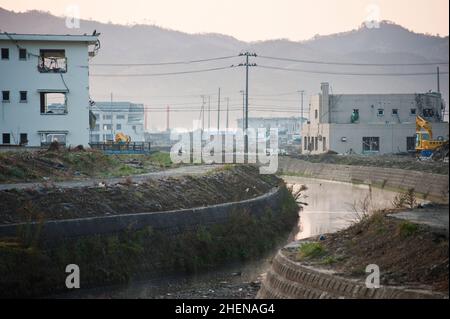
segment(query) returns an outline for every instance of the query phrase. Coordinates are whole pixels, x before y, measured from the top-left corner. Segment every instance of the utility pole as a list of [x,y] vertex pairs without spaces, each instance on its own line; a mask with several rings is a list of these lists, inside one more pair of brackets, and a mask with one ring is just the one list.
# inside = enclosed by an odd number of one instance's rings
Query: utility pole
[[219,86],[218,93],[218,111],[217,116],[218,114],[217,127],[217,131],[219,134],[220,128],[220,88]]
[[170,128],[170,107],[171,106],[167,105],[166,114],[166,131],[169,132]]
[[226,98],[227,102],[227,106],[226,119],[226,129],[228,132],[229,126],[229,99],[228,97]]
[[205,120],[204,112],[205,104],[205,97],[206,96],[202,95],[202,133],[203,135]]
[[256,53],[251,53],[247,51],[247,52],[243,53],[240,53],[239,56],[245,56],[246,60],[245,64],[239,64],[241,67],[242,65],[246,67],[246,86],[245,93],[246,91],[245,98],[245,132],[244,130],[245,138],[245,145],[244,150],[245,148],[245,153],[248,153],[248,136],[247,132],[248,128],[248,102],[249,92],[248,88],[249,76],[249,66],[256,66],[256,64],[249,64],[249,56],[257,57]]
[[110,111],[111,123],[111,137],[114,142],[113,122],[113,94],[111,91],[110,101],[111,113]]
[[210,97],[208,94],[208,133],[209,135],[210,127],[211,119],[210,108],[211,104],[210,106]]
[[240,92],[242,95],[242,129],[245,134],[245,122],[244,124],[245,118],[245,92],[246,91],[242,90]]
[[301,99],[300,112],[300,135],[303,129],[303,118],[304,114],[303,101],[303,96],[305,91],[303,90],[298,91],[300,94]]
[[440,70],[438,65],[437,70],[437,92],[440,93]]

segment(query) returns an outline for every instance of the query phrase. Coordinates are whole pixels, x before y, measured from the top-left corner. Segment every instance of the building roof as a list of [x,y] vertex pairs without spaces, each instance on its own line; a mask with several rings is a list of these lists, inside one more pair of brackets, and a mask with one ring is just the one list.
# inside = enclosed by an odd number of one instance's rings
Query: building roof
[[0,41],[9,41],[13,40],[20,41],[33,41],[66,42],[86,42],[90,44],[96,44],[98,35],[67,35],[45,34],[28,34],[6,33],[0,33]]

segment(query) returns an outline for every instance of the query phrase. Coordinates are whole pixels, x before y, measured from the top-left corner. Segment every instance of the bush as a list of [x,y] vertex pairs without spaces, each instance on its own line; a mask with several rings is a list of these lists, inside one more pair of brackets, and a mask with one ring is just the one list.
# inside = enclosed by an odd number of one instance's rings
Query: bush
[[311,242],[309,243],[305,243],[300,246],[299,249],[298,255],[299,259],[312,259],[320,257],[324,255],[325,255],[326,251],[322,244],[317,242]]

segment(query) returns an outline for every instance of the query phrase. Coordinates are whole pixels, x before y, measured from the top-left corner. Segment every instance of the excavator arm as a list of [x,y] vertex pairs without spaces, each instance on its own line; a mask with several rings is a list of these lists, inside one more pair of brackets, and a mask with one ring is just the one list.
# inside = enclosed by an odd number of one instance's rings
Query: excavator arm
[[433,137],[432,128],[431,124],[420,116],[417,116],[416,119],[416,133],[420,133],[424,129],[429,136],[429,138],[431,141]]

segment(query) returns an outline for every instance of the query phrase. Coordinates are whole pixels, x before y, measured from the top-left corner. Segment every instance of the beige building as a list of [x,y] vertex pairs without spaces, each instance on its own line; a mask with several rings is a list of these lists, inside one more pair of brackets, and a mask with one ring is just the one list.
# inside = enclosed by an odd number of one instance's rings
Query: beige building
[[303,126],[302,137],[302,153],[319,154],[331,150],[343,154],[349,153],[368,154],[383,154],[407,152],[415,152],[415,119],[418,114],[432,123],[434,136],[435,139],[448,139],[448,123],[444,123],[442,119],[444,104],[440,93],[433,92],[418,94],[329,94],[329,83],[321,83],[321,93],[311,97],[310,103],[309,120],[307,124]]

